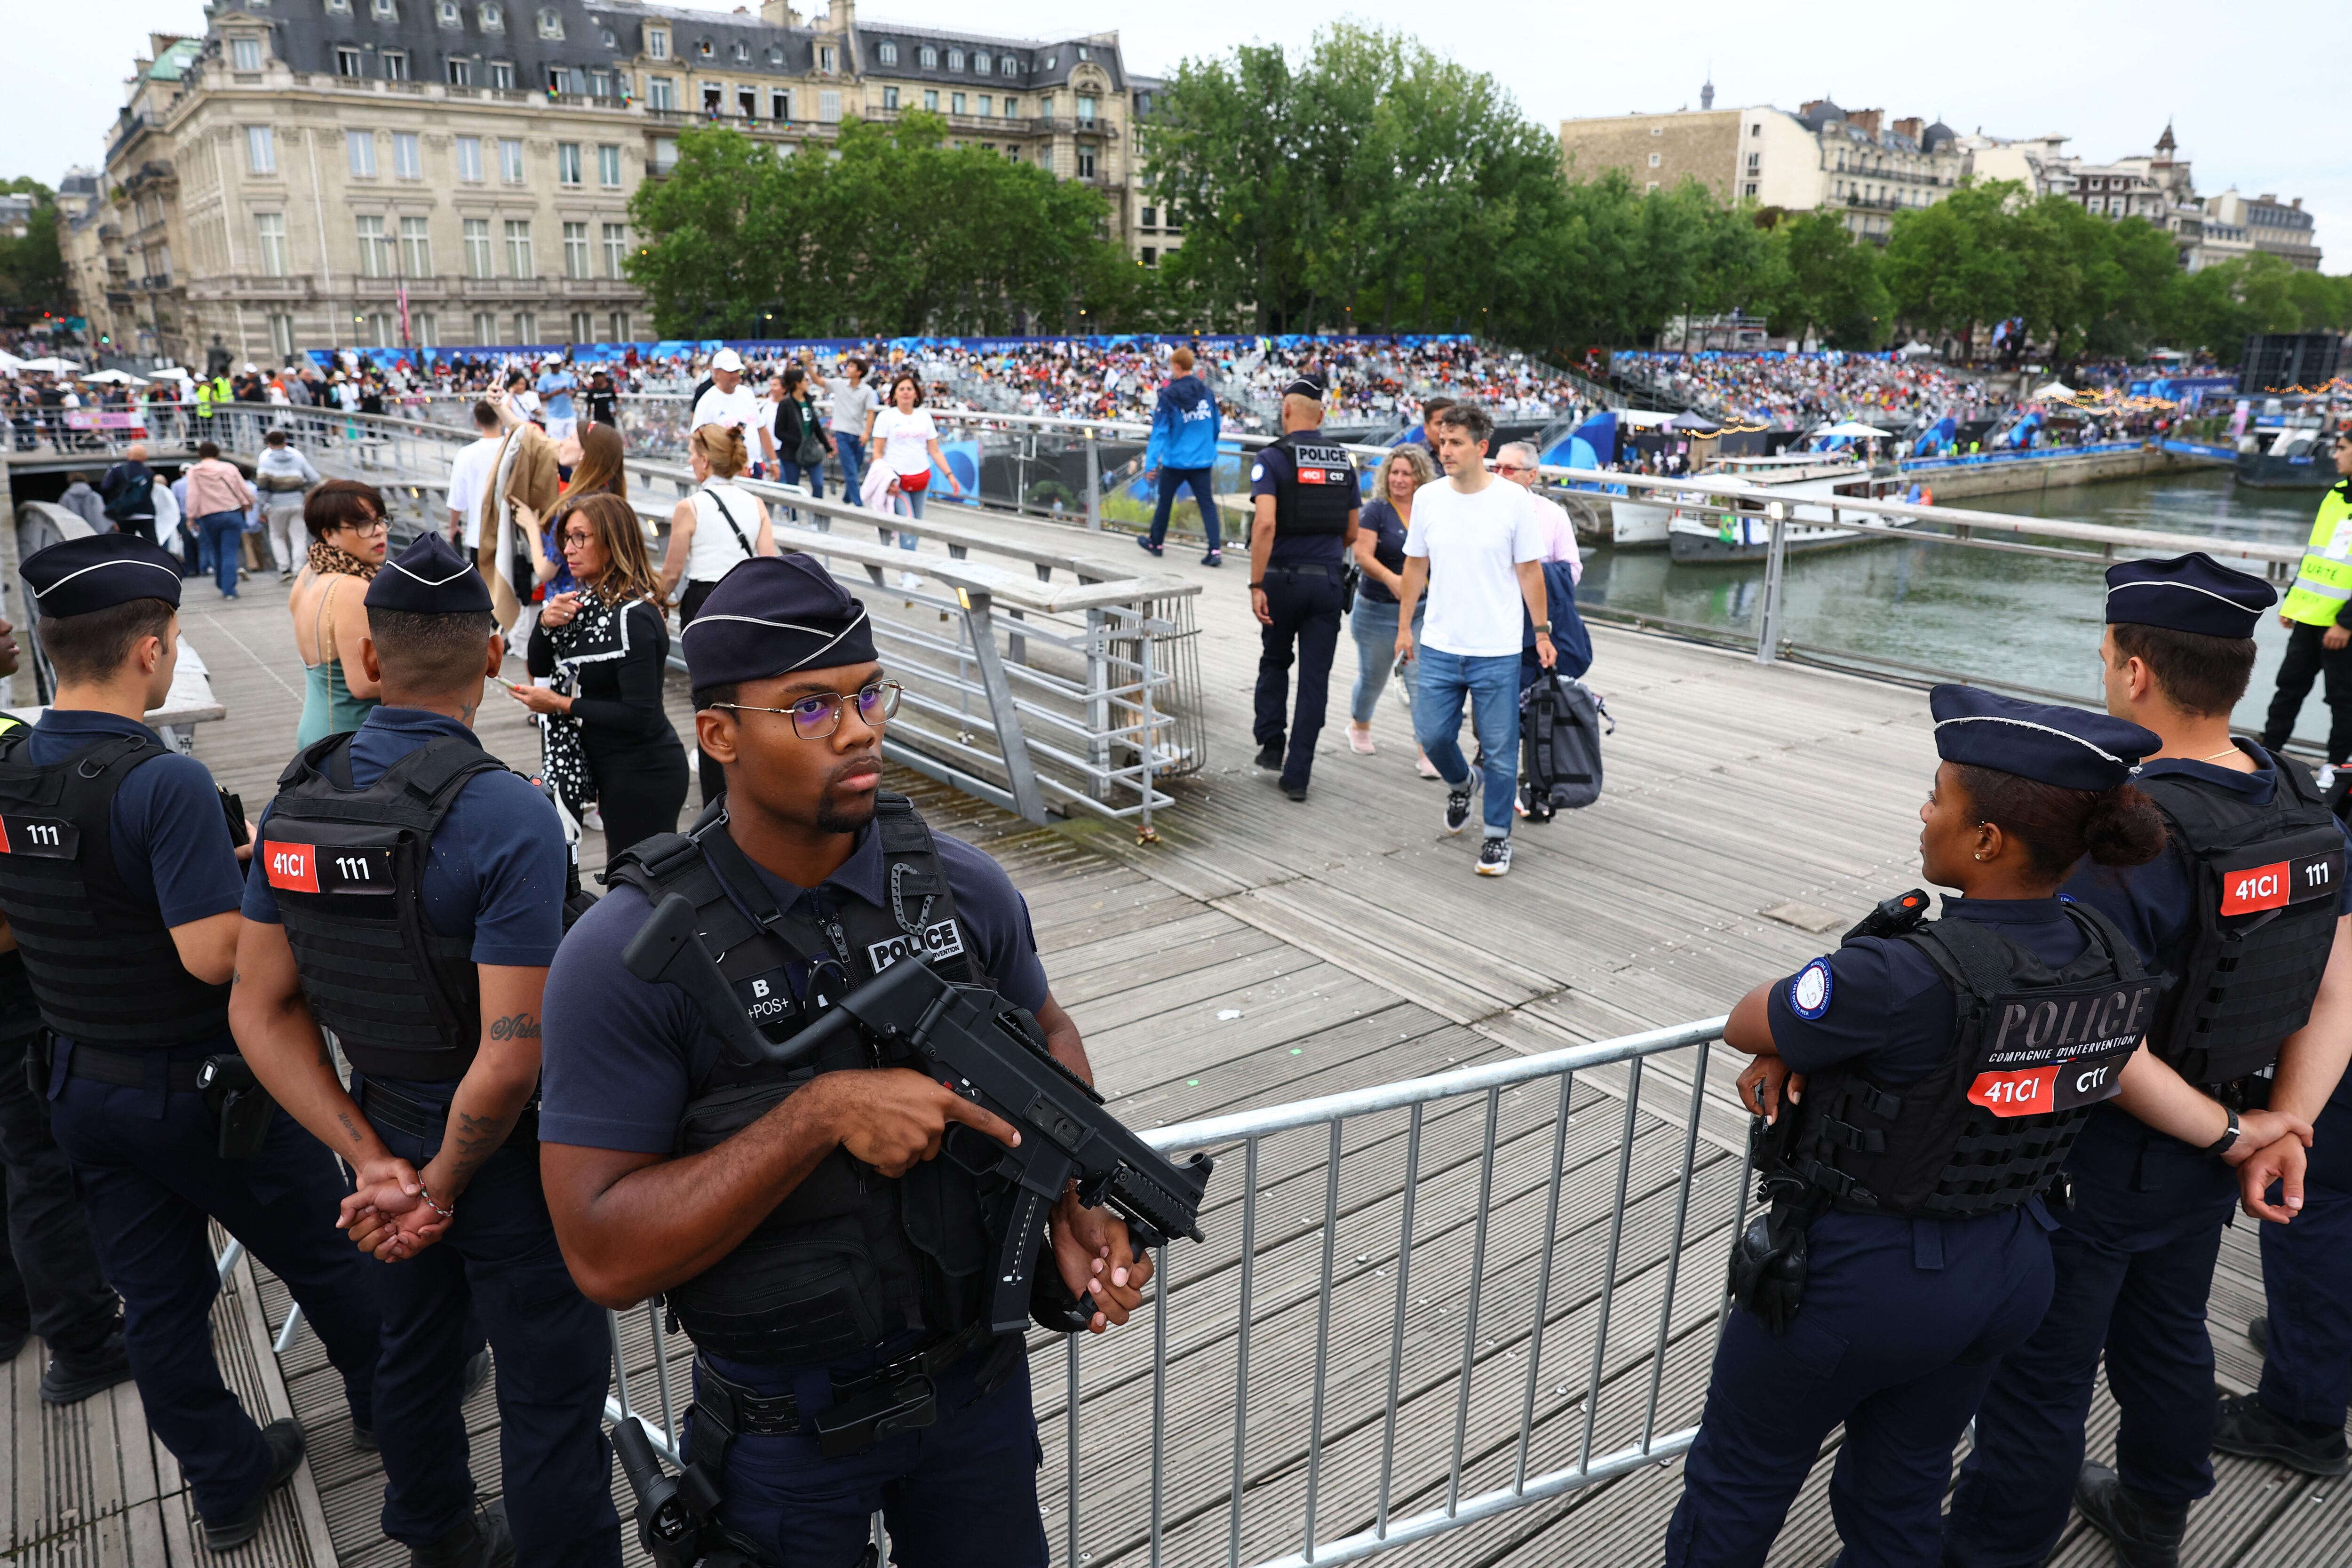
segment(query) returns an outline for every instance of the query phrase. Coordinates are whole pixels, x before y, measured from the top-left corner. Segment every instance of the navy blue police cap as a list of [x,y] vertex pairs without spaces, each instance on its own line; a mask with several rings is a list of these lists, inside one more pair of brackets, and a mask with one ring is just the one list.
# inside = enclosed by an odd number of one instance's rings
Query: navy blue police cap
[[489,590],[472,560],[458,552],[440,532],[428,530],[385,563],[370,583],[363,600],[367,609],[428,615],[489,614],[492,606]]
[[2081,709],[2029,702],[1968,686],[1946,684],[1933,688],[1929,696],[1938,755],[1948,762],[1992,769],[2061,787],[2086,791],[2105,791],[2130,782],[2142,758],[2162,747],[2159,736],[2139,725]]
[[1290,381],[1283,389],[1283,396],[1296,395],[1320,403],[1326,396],[1326,389],[1321,380],[1311,374],[1303,374]]
[[2168,559],[2146,559],[2120,563],[2107,569],[2106,622],[2145,625],[2195,634],[2235,639],[2252,638],[2263,615],[2277,602],[2277,591],[2263,579],[2223,566],[2200,551]]
[[877,656],[866,608],[814,559],[803,552],[750,558],[726,573],[680,637],[692,687],[699,689],[770,678],[804,668],[824,668],[873,663]]
[[176,609],[181,602],[181,562],[159,546],[131,533],[110,532],[61,541],[26,557],[19,568],[39,616],[54,617],[89,614],[138,599],[161,599]]

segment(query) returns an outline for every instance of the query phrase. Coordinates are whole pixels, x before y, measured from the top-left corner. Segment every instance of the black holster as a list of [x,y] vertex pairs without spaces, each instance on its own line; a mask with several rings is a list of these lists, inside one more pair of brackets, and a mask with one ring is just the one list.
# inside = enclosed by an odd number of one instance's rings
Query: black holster
[[265,1146],[276,1104],[240,1055],[230,1053],[206,1058],[199,1068],[198,1086],[218,1123],[217,1154],[222,1160],[243,1160],[257,1156]]
[[1729,1265],[1729,1289],[1735,1303],[1753,1315],[1769,1332],[1783,1333],[1801,1304],[1808,1270],[1808,1233],[1811,1224],[1828,1207],[1829,1196],[1778,1169],[1790,1119],[1785,1112],[1777,1123],[1768,1127],[1761,1117],[1750,1119],[1750,1163],[1767,1172],[1759,1184],[1757,1199],[1769,1206],[1750,1220],[1736,1237]]

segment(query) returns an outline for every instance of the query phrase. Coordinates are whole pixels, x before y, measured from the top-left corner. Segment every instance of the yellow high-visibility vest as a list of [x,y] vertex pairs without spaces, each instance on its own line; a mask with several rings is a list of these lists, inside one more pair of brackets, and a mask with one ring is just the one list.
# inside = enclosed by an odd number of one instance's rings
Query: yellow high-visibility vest
[[2298,623],[2332,626],[2347,600],[2352,600],[2352,479],[2333,486],[2321,501],[2294,584],[2282,605],[2282,614]]

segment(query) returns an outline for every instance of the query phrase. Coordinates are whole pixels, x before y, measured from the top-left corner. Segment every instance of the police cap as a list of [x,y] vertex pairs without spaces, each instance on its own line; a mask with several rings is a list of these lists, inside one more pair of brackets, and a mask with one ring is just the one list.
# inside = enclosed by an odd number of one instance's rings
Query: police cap
[[181,604],[181,562],[157,545],[131,533],[110,532],[61,541],[24,559],[19,569],[40,616],[55,617],[89,614],[136,599],[161,599],[175,608]]
[[2147,559],[2120,563],[2107,570],[2106,622],[2145,625],[2195,634],[2234,639],[2252,638],[2263,614],[2276,603],[2277,592],[2263,579],[2223,566],[2200,551],[2168,559]]
[[1322,382],[1313,374],[1303,374],[1290,381],[1283,389],[1283,396],[1297,396],[1319,403],[1326,398],[1326,389]]
[[488,614],[492,608],[489,590],[471,560],[458,552],[439,531],[423,532],[396,556],[389,559],[370,583],[363,602],[368,609],[426,615]]
[[726,573],[680,637],[692,687],[699,689],[769,678],[808,668],[832,668],[874,662],[877,655],[866,607],[815,561],[803,552],[750,558]]
[[2061,787],[2086,791],[2105,791],[2129,782],[2143,757],[2160,749],[2162,742],[2155,733],[2137,724],[2076,708],[2028,702],[1970,687],[1946,683],[1931,689],[1930,704],[1939,757],[1955,763],[1985,767]]

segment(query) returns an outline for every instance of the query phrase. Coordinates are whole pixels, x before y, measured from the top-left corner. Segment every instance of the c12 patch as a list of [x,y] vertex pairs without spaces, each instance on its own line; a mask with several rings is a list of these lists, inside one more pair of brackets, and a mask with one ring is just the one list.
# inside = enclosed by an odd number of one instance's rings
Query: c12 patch
[[1798,1016],[1809,1020],[1818,1019],[1827,1012],[1832,997],[1833,977],[1828,958],[1824,956],[1814,959],[1789,981],[1786,998],[1790,1010]]

